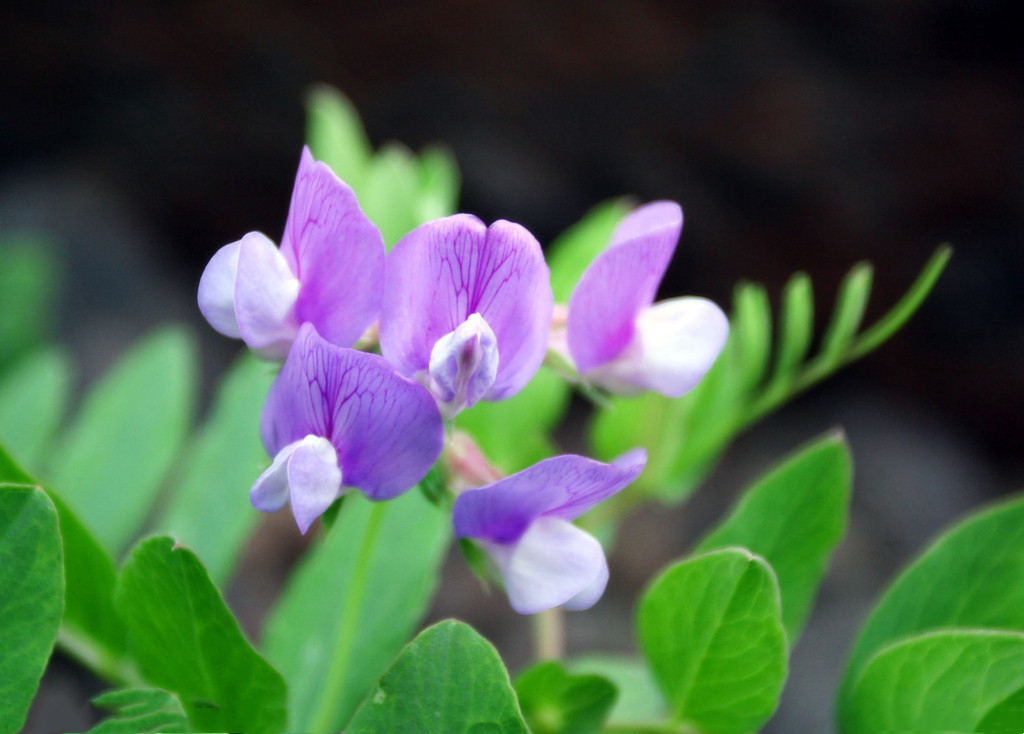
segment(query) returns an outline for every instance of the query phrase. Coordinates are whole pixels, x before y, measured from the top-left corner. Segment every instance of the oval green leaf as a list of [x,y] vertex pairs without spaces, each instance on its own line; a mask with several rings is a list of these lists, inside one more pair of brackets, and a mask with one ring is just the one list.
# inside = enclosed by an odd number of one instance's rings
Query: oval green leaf
[[514,682],[514,686],[522,712],[532,734],[594,734],[600,730],[616,699],[616,687],[608,679],[592,674],[569,674],[560,661],[547,661],[538,664],[519,674]]
[[674,720],[706,734],[746,734],[760,727],[776,709],[787,672],[787,643],[781,620],[778,584],[768,563],[743,549],[731,548],[713,552],[674,564],[654,581],[641,599],[636,616],[640,646],[667,700]]
[[350,734],[376,734],[380,732],[444,732],[451,734],[528,734],[515,694],[504,666],[494,647],[466,624],[448,619],[426,629],[407,646],[357,712],[346,732]]
[[72,375],[70,360],[65,352],[57,348],[46,348],[29,354],[17,362],[0,379],[0,441],[21,464],[36,471],[41,464],[47,444],[56,432],[63,417],[69,394]]

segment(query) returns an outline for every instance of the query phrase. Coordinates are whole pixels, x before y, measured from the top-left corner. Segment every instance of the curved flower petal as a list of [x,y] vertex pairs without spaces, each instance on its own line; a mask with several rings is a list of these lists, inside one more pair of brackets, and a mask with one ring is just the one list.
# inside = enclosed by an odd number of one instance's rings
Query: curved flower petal
[[474,313],[452,332],[437,341],[432,350],[429,365],[432,391],[439,400],[443,416],[449,419],[465,408],[471,407],[486,394],[494,382],[499,362],[495,335],[485,320],[478,314]]
[[321,338],[311,324],[304,324],[300,329],[285,364],[269,390],[261,417],[261,437],[269,454],[276,454],[284,447],[308,435],[326,437],[333,446],[347,486],[358,488],[371,499],[386,499],[400,494],[422,478],[441,452],[443,438],[443,426],[439,412],[429,392],[419,384],[398,375],[381,357],[333,345]]
[[712,365],[725,344],[729,328],[728,319],[717,305],[705,298],[687,297],[659,302],[641,312],[636,321],[636,330],[633,341],[618,357],[582,375],[587,381],[619,394],[628,394],[646,390],[652,390],[673,398],[682,396],[696,385]]
[[235,285],[238,268],[238,258],[241,241],[236,241],[219,249],[207,265],[201,277],[198,290],[198,304],[201,312],[214,329],[228,337],[237,338],[241,337],[235,312]]
[[624,488],[640,474],[646,462],[646,452],[642,449],[635,449],[607,464],[576,455],[563,455],[544,460],[522,471],[488,485],[463,492],[454,503],[452,517],[457,536],[476,538],[500,544],[513,543],[542,515],[571,521],[594,505]]
[[502,576],[511,606],[520,614],[533,614],[561,605],[576,603],[570,608],[581,609],[591,606],[600,596],[607,581],[607,567],[603,551],[596,539],[566,520],[550,517],[542,517],[533,522],[517,542],[511,545],[485,544],[485,548],[494,560]]
[[297,328],[293,312],[300,286],[277,247],[263,233],[251,232],[239,241],[238,263],[234,294],[234,304],[239,332],[246,344],[261,356],[270,359],[283,359],[286,355]]
[[567,322],[567,337],[569,352],[579,372],[584,373],[614,358],[624,350],[633,339],[635,319],[641,310],[653,303],[658,287],[674,251],[682,226],[682,210],[673,202],[654,202],[637,209],[624,219],[613,234],[611,246],[596,257],[584,272],[569,298]]
[[302,153],[280,250],[291,270],[302,284],[294,309],[298,323],[310,322],[327,341],[342,346],[351,346],[379,315],[384,278],[384,245],[379,231],[362,212],[351,188],[341,181],[324,162],[315,162],[308,148],[304,147]]
[[488,227],[472,215],[458,214],[421,225],[401,239],[389,254],[380,325],[381,353],[404,375],[411,377],[428,368],[434,344],[477,312],[486,321],[495,336],[499,358],[495,381],[483,399],[496,400],[511,396],[526,384],[543,361],[552,306],[549,273],[538,242],[521,226],[500,220]]
[[287,471],[291,508],[301,533],[305,534],[312,522],[323,513],[343,491],[342,485],[343,475],[342,469],[338,466],[336,453],[330,442],[323,438],[311,436],[302,441],[288,460]]

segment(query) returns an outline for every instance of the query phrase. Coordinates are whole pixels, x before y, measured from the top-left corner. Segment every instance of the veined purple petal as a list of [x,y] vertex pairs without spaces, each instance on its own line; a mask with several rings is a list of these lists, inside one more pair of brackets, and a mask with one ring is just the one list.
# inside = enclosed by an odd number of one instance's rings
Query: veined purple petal
[[285,363],[270,389],[261,416],[261,437],[269,454],[275,455],[284,447],[309,435],[326,437],[334,447],[346,486],[358,488],[371,499],[379,500],[397,496],[422,478],[441,452],[444,426],[431,394],[420,385],[397,374],[381,357],[333,345],[321,338],[311,324],[304,324],[300,329]]
[[241,241],[236,241],[219,249],[207,265],[201,277],[198,290],[198,304],[201,312],[214,329],[226,336],[237,338],[241,337],[235,312],[235,284],[238,268],[238,258]]
[[538,517],[545,516],[573,520],[594,505],[624,488],[640,474],[646,462],[646,452],[642,449],[635,449],[607,464],[576,455],[565,455],[546,459],[522,471],[488,485],[463,492],[454,502],[452,518],[457,537],[470,537],[502,544],[514,543]]
[[542,517],[534,521],[516,543],[508,545],[485,543],[484,547],[494,560],[501,574],[510,603],[514,610],[522,614],[532,614],[562,605],[574,609],[583,609],[593,605],[601,597],[608,578],[607,567],[603,551],[597,540],[568,521],[552,517]]
[[567,322],[567,339],[570,354],[580,374],[617,357],[633,340],[635,319],[641,310],[653,303],[658,287],[674,251],[682,226],[682,211],[674,202],[653,202],[634,211],[623,220],[613,234],[611,246],[597,256],[584,272],[569,299]]
[[444,418],[449,419],[465,408],[471,407],[484,396],[494,383],[499,361],[495,335],[485,320],[478,314],[474,313],[452,332],[438,340],[433,347],[429,364],[432,390],[440,402],[439,406]]
[[290,268],[302,284],[295,308],[298,323],[311,322],[328,342],[350,347],[378,316],[384,279],[384,245],[379,231],[364,215],[351,188],[341,181],[324,162],[315,162],[308,148],[304,146],[280,250]]
[[652,390],[673,398],[682,396],[697,384],[712,365],[725,344],[729,328],[727,317],[716,304],[704,298],[686,297],[659,302],[641,311],[636,321],[636,332],[630,345],[616,358],[582,375],[587,381],[619,394],[630,394],[645,390]]
[[511,396],[526,384],[543,361],[552,306],[549,273],[538,242],[521,226],[500,220],[488,227],[472,215],[460,214],[422,224],[399,241],[389,254],[380,325],[381,352],[404,375],[411,377],[428,369],[434,344],[477,312],[495,334],[499,359],[495,380],[484,399],[497,400]]
[[263,233],[251,232],[239,241],[238,262],[234,295],[234,304],[238,327],[241,337],[251,349],[264,358],[278,360],[285,358],[297,330],[294,309],[300,285],[276,246]]

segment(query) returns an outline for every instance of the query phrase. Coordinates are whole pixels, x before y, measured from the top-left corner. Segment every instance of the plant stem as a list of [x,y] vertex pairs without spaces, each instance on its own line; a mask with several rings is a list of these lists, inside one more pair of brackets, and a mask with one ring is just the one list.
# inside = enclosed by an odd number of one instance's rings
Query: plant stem
[[561,660],[565,654],[564,623],[564,612],[561,608],[555,607],[541,612],[535,615],[532,620],[533,624],[534,648],[535,657],[538,661],[549,660]]

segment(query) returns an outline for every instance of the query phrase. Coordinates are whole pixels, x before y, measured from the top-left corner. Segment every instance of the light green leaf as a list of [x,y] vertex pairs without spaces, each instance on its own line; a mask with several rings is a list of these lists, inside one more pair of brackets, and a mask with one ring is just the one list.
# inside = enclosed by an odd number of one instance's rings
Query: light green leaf
[[387,249],[391,248],[399,239],[419,224],[416,209],[418,198],[418,180],[417,159],[406,146],[390,141],[382,147],[370,164],[358,195],[361,208],[366,215],[379,229]]
[[176,537],[199,555],[215,583],[221,585],[229,576],[241,547],[259,517],[247,500],[247,491],[269,462],[258,435],[259,418],[262,405],[274,375],[272,367],[245,352],[235,363],[219,385],[209,417],[187,449],[184,458],[184,468],[165,514],[157,524],[160,530]]
[[457,211],[461,177],[454,155],[449,148],[439,145],[429,145],[419,152],[419,177],[418,186],[419,192],[415,208],[417,224],[450,215]]
[[630,656],[607,654],[588,654],[570,660],[567,665],[570,671],[579,675],[587,674],[601,676],[612,682],[617,690],[617,696],[607,723],[620,729],[653,727],[662,723],[667,718],[667,708],[663,697],[644,660]]
[[791,455],[746,491],[724,521],[710,532],[697,546],[696,553],[731,546],[742,546],[769,562],[778,579],[782,608],[782,618],[791,645],[794,643],[810,610],[816,590],[825,571],[829,555],[844,534],[847,519],[852,469],[850,454],[842,433],[832,433]]
[[751,390],[760,384],[768,369],[772,343],[772,329],[771,308],[765,288],[760,283],[742,282],[736,286],[734,294],[734,310],[731,318],[730,331],[736,332],[736,336],[727,347],[735,351],[733,361],[739,366],[740,384],[744,390]]
[[616,688],[610,681],[598,675],[569,674],[560,661],[546,661],[538,664],[521,673],[513,682],[522,712],[532,734],[591,734],[600,730],[611,709],[616,697]]
[[54,435],[63,417],[68,400],[72,375],[70,360],[63,350],[51,347],[32,352],[15,363],[3,374],[0,383],[0,442],[24,465],[34,470],[40,467],[46,445]]
[[[48,496],[56,508],[63,548],[64,570],[64,611],[58,642],[63,649],[110,682],[123,683],[131,679],[133,673],[124,660],[124,632],[113,607],[113,592],[115,580],[114,564],[110,557],[57,495],[49,491]],[[35,480],[21,469],[0,445],[0,482],[36,485]]]
[[289,723],[290,731],[340,731],[379,677],[410,638],[431,599],[450,535],[448,517],[414,489],[393,500],[374,504],[355,492],[347,496],[327,537],[304,558],[270,616],[264,635],[264,648],[269,660],[282,672],[289,685],[292,718]]
[[781,302],[779,319],[780,325],[773,373],[776,380],[787,381],[806,356],[813,336],[814,313],[813,290],[811,281],[807,273],[799,272],[790,277],[784,288]]
[[836,303],[831,321],[823,337],[821,351],[823,359],[830,362],[839,360],[850,345],[861,323],[869,299],[873,276],[873,269],[869,263],[862,262],[854,266],[841,282],[836,299]]
[[348,734],[376,734],[380,732],[445,732],[449,734],[527,734],[508,675],[495,649],[469,626],[450,619],[426,629],[409,644],[379,682],[374,692],[365,700],[346,730]]
[[849,704],[841,723],[843,734],[871,734],[889,731],[953,731],[991,734],[1024,731],[1024,711],[1020,707],[1020,698],[1024,688],[1024,633],[989,630],[946,630],[909,638],[882,649],[866,664],[851,692]]
[[868,659],[886,645],[906,636],[947,627],[972,627],[1002,629],[1024,632],[1024,498],[1018,497],[973,514],[944,533],[896,579],[878,603],[860,632],[850,657],[839,700],[841,715],[844,719],[852,688]]
[[598,254],[607,247],[614,229],[633,207],[626,198],[618,198],[601,202],[589,210],[580,220],[554,239],[546,249],[546,255],[551,275],[551,285],[556,303],[566,303],[584,271]]
[[306,141],[315,159],[325,162],[339,177],[358,193],[364,179],[373,151],[357,111],[347,97],[338,90],[326,84],[316,84],[310,88],[306,98]]
[[142,526],[161,487],[161,483],[178,452],[191,418],[194,398],[196,360],[193,342],[182,329],[171,327],[160,330],[141,341],[92,388],[59,450],[53,452],[50,473],[52,486],[112,554],[118,554]]
[[743,549],[733,548],[713,552],[674,564],[655,580],[639,602],[637,617],[640,646],[669,704],[673,719],[706,734],[744,734],[757,729],[774,713],[787,673],[787,643],[781,620],[778,586],[770,565]]
[[13,734],[21,729],[55,642],[63,609],[63,581],[62,550],[56,511],[47,496],[37,487],[0,483],[0,734]]
[[92,699],[93,705],[114,712],[113,716],[108,717],[89,730],[88,734],[133,734],[147,732],[188,732],[188,722],[179,700],[175,695],[161,689],[145,688],[111,690]]
[[472,436],[486,457],[506,474],[514,473],[554,454],[555,450],[548,436],[563,416],[570,397],[570,386],[551,370],[542,367],[521,392],[509,399],[497,402],[479,402],[456,418],[456,425]]
[[50,243],[42,236],[27,232],[3,235],[0,239],[0,307],[0,369],[49,338],[52,332],[53,310],[59,269],[51,250]]
[[270,733],[284,731],[286,686],[280,675],[252,649],[196,555],[164,535],[146,539],[133,549],[119,574],[114,601],[128,634],[131,650],[147,682],[177,694],[194,731]]

